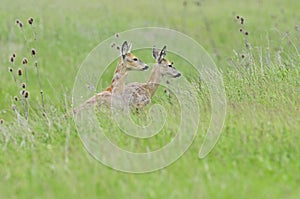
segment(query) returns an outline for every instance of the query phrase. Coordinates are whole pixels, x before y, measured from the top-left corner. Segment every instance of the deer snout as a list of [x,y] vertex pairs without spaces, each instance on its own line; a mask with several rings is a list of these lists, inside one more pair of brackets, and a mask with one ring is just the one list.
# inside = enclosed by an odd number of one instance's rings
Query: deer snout
[[181,76],[181,73],[177,73],[174,77],[176,78]]
[[146,70],[150,67],[147,65],[145,65],[143,69],[144,70]]

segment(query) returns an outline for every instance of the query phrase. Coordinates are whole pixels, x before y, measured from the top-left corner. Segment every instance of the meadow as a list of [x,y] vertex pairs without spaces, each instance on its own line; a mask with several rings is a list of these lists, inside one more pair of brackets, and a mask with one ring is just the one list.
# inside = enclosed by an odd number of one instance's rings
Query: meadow
[[[300,72],[300,16],[299,12],[300,2],[295,0],[282,1],[264,0],[250,1],[190,1],[165,0],[141,1],[78,0],[72,1],[14,1],[2,0],[0,7],[0,183],[0,198],[147,198],[290,198],[300,198]],[[226,93],[227,107],[226,118],[220,139],[209,155],[203,159],[198,159],[198,153],[208,127],[211,115],[210,96],[206,85],[189,68],[185,67],[186,63],[171,53],[167,55],[169,59],[173,59],[176,67],[195,85],[201,116],[198,133],[193,143],[183,156],[166,168],[149,173],[135,174],[120,172],[105,166],[96,160],[85,150],[72,119],[62,117],[72,108],[72,90],[76,76],[82,62],[94,47],[107,38],[124,31],[141,27],[161,27],[174,29],[188,35],[202,45],[212,57],[222,75]],[[135,151],[154,150],[166,144],[174,135],[178,118],[176,118],[176,99],[160,88],[152,101],[163,104],[171,117],[162,132],[149,140],[140,140],[129,138],[120,131],[109,118],[102,118],[102,124],[107,130],[106,135],[114,142],[125,149]],[[114,61],[100,81],[97,89],[100,90],[109,85],[116,63]],[[149,52],[134,52],[146,62],[153,62]],[[139,122],[144,123],[144,116],[134,113],[134,118]],[[22,82],[26,82],[25,89],[29,96],[22,95]],[[19,67],[22,71],[22,76],[17,75]],[[25,56],[29,64],[23,64]],[[32,16],[33,24],[27,23]]]

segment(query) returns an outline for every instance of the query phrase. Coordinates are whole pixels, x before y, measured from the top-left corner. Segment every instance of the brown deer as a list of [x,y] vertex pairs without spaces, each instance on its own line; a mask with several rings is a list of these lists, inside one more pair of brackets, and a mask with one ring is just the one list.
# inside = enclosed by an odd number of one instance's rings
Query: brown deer
[[149,68],[147,64],[146,64],[137,57],[132,53],[131,54],[131,49],[132,45],[127,43],[127,41],[125,41],[122,45],[120,51],[121,53],[120,60],[116,68],[113,76],[112,83],[103,91],[93,96],[77,108],[73,110],[74,114],[78,113],[81,110],[87,106],[89,106],[93,105],[97,103],[100,107],[103,104],[110,106],[111,102],[111,98],[112,92],[117,93],[122,93],[123,85],[125,81],[127,75],[127,71],[130,70],[144,71],[148,69]]
[[129,70],[129,71],[132,70],[143,71],[148,69],[149,68],[148,65],[143,62],[137,57],[132,53],[131,54],[131,49],[132,45],[127,43],[127,41],[125,41],[122,45],[120,51],[121,49],[121,55],[120,60],[115,70],[113,77],[112,82],[105,90],[105,91],[112,92],[113,89],[115,84],[117,84],[118,79],[119,79],[126,75],[126,71]]
[[140,83],[136,82],[126,85],[123,92],[122,97],[130,108],[135,108],[139,109],[144,107],[151,102],[151,99],[157,90],[164,76],[167,76],[175,78],[180,77],[181,73],[173,66],[173,62],[171,62],[165,58],[166,54],[166,46],[160,51],[155,47],[153,47],[153,56],[156,61],[153,67],[150,77],[146,83]]

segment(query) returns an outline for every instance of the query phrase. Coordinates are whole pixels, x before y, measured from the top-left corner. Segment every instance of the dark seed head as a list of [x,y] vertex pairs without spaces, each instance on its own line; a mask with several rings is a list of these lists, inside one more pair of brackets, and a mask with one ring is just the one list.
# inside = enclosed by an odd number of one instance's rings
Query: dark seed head
[[28,62],[27,58],[23,58],[22,62],[23,64],[27,64]]
[[27,91],[25,91],[24,96],[26,100],[29,96],[29,92]]
[[2,119],[0,119],[0,124],[4,124],[4,120]]
[[10,58],[10,62],[14,63],[12,62],[14,62],[14,57],[12,55]]
[[19,24],[20,22],[21,21],[17,19],[16,22],[16,24]]
[[119,36],[119,33],[116,33],[115,36],[117,38],[119,38],[120,34]]
[[116,46],[116,43],[112,43],[111,45],[111,49],[112,48]]
[[22,76],[22,69],[20,67],[18,70],[18,75],[21,76]]
[[236,16],[236,19],[239,19],[240,17],[241,16]]
[[41,89],[40,94],[43,94],[43,90],[42,91]]
[[22,83],[21,86],[24,90],[26,88],[26,84],[24,83]]
[[118,50],[120,50],[120,47],[118,46],[115,48]]
[[241,57],[243,60],[245,57],[245,55],[242,54]]
[[247,32],[245,32],[245,35],[248,36],[250,34]]
[[31,53],[34,57],[36,55],[36,51],[33,47],[31,50]]
[[244,24],[244,18],[241,17],[240,20],[241,24]]
[[10,66],[9,68],[9,72],[13,72],[13,70]]
[[20,93],[23,97],[25,93],[25,90],[21,90]]
[[19,27],[22,28],[23,27],[23,23],[21,22],[19,22]]
[[15,58],[16,57],[16,53],[13,53],[12,56],[13,57]]
[[241,32],[244,30],[241,28],[238,30]]
[[31,16],[28,20],[28,22],[31,26],[33,23],[33,18]]
[[18,101],[18,97],[16,96],[14,96],[14,100],[17,101]]

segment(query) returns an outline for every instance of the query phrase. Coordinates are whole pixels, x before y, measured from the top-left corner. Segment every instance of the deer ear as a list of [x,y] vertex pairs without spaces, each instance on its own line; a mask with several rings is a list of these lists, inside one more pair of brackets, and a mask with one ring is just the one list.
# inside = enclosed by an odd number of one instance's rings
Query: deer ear
[[121,50],[121,54],[123,57],[123,59],[128,52],[129,46],[127,42],[128,41],[124,41],[124,43],[122,45]]
[[152,56],[153,54],[154,59],[157,59],[159,54],[159,52],[156,46],[153,46],[153,51]]
[[164,46],[162,50],[161,50],[159,55],[158,62],[161,63],[161,62],[166,55],[166,46]]

